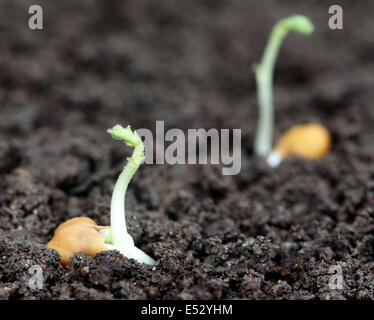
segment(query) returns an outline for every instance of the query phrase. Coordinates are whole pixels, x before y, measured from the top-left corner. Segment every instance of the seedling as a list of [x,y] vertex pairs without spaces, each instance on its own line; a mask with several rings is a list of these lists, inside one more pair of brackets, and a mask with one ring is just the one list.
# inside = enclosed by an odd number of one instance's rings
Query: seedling
[[293,126],[283,134],[273,151],[267,159],[268,164],[273,167],[277,166],[284,159],[292,155],[296,155],[306,159],[314,160],[322,158],[329,150],[331,146],[331,137],[329,132],[323,125],[316,123],[309,123],[311,124],[297,125]]
[[257,86],[257,92],[259,108],[259,117],[254,149],[256,154],[267,157],[272,150],[273,140],[274,114],[273,91],[272,87],[273,83],[273,79],[274,65],[279,52],[280,47],[285,37],[290,30],[305,35],[309,35],[313,32],[314,27],[310,20],[306,17],[301,15],[295,15],[277,22],[271,33],[260,64],[254,66]]
[[144,146],[142,140],[135,131],[132,131],[130,127],[124,128],[119,124],[108,130],[114,139],[122,140],[129,146],[134,147],[134,151],[123,171],[119,176],[113,190],[111,202],[110,215],[110,227],[104,226],[97,226],[95,222],[88,218],[80,217],[71,219],[60,225],[56,230],[53,238],[47,245],[47,247],[56,249],[62,257],[60,262],[65,265],[71,263],[70,257],[75,253],[82,252],[93,257],[98,252],[109,250],[118,250],[126,257],[135,259],[139,262],[153,265],[155,262],[152,258],[135,246],[133,239],[127,231],[125,215],[125,196],[128,185],[130,181],[144,159]]

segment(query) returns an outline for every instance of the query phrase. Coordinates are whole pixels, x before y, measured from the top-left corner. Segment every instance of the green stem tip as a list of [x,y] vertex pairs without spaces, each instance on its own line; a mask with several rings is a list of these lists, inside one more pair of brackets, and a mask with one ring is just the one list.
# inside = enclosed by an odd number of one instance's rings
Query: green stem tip
[[314,26],[310,19],[302,15],[294,15],[284,19],[280,20],[278,23],[279,28],[282,28],[287,31],[292,31],[297,32],[304,35],[308,35],[312,34],[314,30]]

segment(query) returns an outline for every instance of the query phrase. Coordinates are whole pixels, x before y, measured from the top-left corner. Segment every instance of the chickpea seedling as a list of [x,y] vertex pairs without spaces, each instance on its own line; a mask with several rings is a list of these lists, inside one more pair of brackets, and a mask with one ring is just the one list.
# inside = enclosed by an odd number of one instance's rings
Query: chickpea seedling
[[261,63],[254,66],[257,88],[257,92],[259,108],[259,115],[258,126],[255,141],[254,150],[256,154],[266,157],[270,154],[273,144],[274,119],[273,84],[274,65],[282,43],[288,32],[293,31],[305,35],[309,35],[313,32],[314,27],[310,20],[306,17],[301,15],[295,15],[284,19],[283,19],[276,23],[271,33],[262,58]]
[[122,140],[129,146],[134,147],[134,151],[127,164],[118,178],[113,190],[110,211],[110,226],[98,226],[91,218],[81,217],[73,218],[60,225],[55,231],[54,236],[47,245],[48,248],[52,248],[58,251],[62,258],[60,262],[64,265],[71,263],[70,257],[75,253],[82,252],[90,256],[94,256],[98,252],[109,250],[117,250],[128,258],[132,258],[141,263],[153,265],[155,262],[151,257],[135,246],[133,239],[127,231],[125,215],[125,196],[128,185],[130,181],[144,159],[144,146],[142,141],[136,132],[131,130],[129,126],[126,129],[118,124],[108,131],[114,139]]

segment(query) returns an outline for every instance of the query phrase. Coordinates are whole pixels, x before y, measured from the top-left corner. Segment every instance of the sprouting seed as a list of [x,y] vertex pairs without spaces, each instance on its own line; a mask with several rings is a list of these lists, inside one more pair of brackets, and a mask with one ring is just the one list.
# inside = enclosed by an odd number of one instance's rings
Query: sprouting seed
[[331,136],[326,127],[318,123],[310,123],[308,124],[296,125],[287,130],[282,136],[267,159],[268,164],[273,167],[277,166],[284,159],[290,156],[294,155],[311,160],[316,160],[322,158],[330,150],[332,141]]
[[134,151],[127,164],[118,178],[112,194],[110,213],[110,226],[97,226],[93,220],[85,217],[80,217],[71,219],[60,225],[55,231],[54,237],[46,246],[50,248],[56,249],[62,257],[60,262],[65,265],[71,263],[70,257],[75,253],[82,252],[93,257],[98,252],[109,250],[118,250],[128,258],[133,258],[139,262],[152,265],[155,263],[154,259],[135,246],[133,239],[127,231],[125,215],[125,194],[130,181],[144,159],[144,146],[142,140],[135,131],[132,131],[130,127],[124,128],[119,124],[108,130],[114,139],[122,140],[129,146],[134,147]]
[[267,157],[272,149],[273,144],[274,118],[273,87],[273,75],[275,62],[279,52],[279,50],[283,40],[290,30],[305,35],[310,35],[314,29],[312,22],[306,17],[301,15],[293,15],[276,23],[271,33],[260,64],[255,65],[254,68],[257,86],[257,91],[259,110],[259,115],[258,126],[256,134],[254,149],[255,153],[262,156]]

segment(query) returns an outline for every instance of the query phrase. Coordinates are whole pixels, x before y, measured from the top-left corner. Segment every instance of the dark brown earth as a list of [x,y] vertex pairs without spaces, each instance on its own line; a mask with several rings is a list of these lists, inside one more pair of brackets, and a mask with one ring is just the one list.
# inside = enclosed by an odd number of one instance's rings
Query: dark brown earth
[[[316,0],[216,1],[91,0],[39,1],[45,12],[44,31],[30,31],[27,26],[27,10],[32,1],[1,0],[0,9],[0,299],[374,299],[374,90],[374,1],[334,1],[344,8],[344,31],[330,31],[327,26],[329,1]],[[137,245],[157,260],[156,267],[141,265],[113,251],[98,254],[94,259],[77,253],[70,268],[63,269],[56,252],[45,247],[58,224],[72,217],[85,215],[102,225],[109,224],[109,205],[113,185],[131,150],[110,138],[105,130],[116,123],[154,130],[156,120],[164,120],[167,128],[242,128],[242,170],[237,176],[222,176],[220,166],[196,165],[143,165],[137,173],[128,190],[126,204],[129,229]],[[321,122],[331,130],[334,140],[332,151],[322,161],[310,162],[295,158],[283,162],[278,169],[270,169],[252,153],[257,111],[255,85],[251,65],[259,60],[271,28],[276,20],[297,13],[308,15],[317,27],[311,38],[291,34],[285,41],[277,64],[275,77],[276,137],[291,125],[311,121]],[[33,265],[41,265],[45,281],[43,290],[30,290],[28,269]],[[344,290],[329,290],[329,267],[339,264],[343,268]]]

